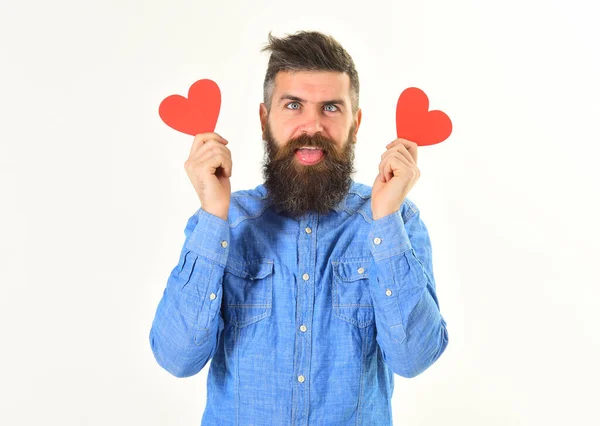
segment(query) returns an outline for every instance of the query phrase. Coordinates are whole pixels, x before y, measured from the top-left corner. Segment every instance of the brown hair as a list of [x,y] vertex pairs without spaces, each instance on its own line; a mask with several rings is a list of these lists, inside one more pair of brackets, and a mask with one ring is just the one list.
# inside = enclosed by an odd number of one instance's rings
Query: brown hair
[[275,77],[279,71],[334,71],[347,73],[350,80],[350,91],[353,115],[358,111],[359,97],[359,78],[352,58],[342,46],[332,37],[316,31],[299,31],[292,35],[288,35],[284,38],[277,38],[268,33],[269,42],[261,51],[271,50],[272,53],[269,60],[263,87],[264,102],[268,112],[271,107],[271,100],[275,83]]

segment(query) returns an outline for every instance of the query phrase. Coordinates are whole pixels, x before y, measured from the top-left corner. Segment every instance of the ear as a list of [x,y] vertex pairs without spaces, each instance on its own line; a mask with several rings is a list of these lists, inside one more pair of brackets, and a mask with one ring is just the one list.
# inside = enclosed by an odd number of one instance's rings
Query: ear
[[261,123],[261,131],[264,133],[268,118],[268,114],[267,109],[265,103],[260,103],[259,110],[259,115]]
[[355,127],[353,140],[355,144],[357,140],[357,133],[360,126],[361,121],[362,117],[362,110],[359,108],[357,111],[357,112],[353,119],[354,121]]

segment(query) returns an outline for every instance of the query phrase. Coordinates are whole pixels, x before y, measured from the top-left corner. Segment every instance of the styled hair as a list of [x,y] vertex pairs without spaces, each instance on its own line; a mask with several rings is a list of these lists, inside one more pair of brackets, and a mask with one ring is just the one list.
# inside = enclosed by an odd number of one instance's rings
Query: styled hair
[[260,51],[271,51],[263,86],[264,102],[268,111],[270,111],[272,97],[276,76],[279,71],[334,71],[346,73],[349,77],[350,83],[350,92],[353,115],[358,111],[359,103],[359,78],[352,58],[342,46],[332,37],[316,31],[299,31],[294,34],[281,38],[274,37],[269,31],[268,42]]

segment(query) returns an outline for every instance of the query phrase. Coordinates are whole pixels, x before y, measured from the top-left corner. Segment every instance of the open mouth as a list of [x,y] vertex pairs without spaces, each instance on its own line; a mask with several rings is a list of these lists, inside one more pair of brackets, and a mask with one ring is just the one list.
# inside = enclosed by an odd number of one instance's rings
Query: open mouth
[[306,165],[310,165],[318,163],[324,157],[325,153],[322,149],[314,147],[303,147],[295,150],[295,156],[298,161],[302,164]]

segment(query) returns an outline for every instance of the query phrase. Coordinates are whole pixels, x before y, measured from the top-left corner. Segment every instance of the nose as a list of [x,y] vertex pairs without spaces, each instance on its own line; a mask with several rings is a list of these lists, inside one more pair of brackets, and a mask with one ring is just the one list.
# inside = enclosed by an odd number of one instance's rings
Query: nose
[[308,134],[312,136],[315,133],[323,131],[321,120],[320,111],[314,108],[307,109],[305,115],[303,124],[301,127],[302,132]]

